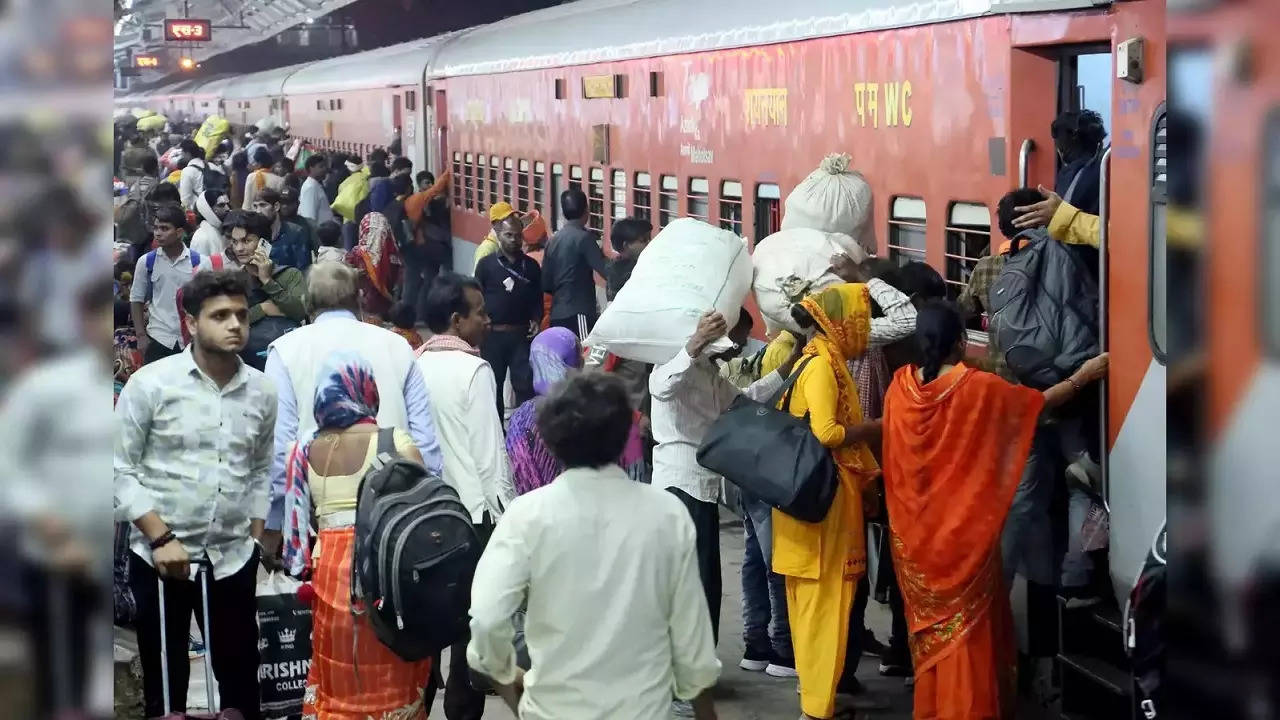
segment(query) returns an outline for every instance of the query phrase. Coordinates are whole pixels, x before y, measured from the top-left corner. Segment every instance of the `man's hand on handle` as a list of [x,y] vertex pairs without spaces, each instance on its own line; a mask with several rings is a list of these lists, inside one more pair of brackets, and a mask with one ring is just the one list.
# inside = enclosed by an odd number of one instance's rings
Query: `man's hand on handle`
[[686,345],[686,351],[691,357],[696,358],[712,343],[716,340],[728,334],[728,327],[724,318],[718,312],[710,311],[702,316],[693,335]]

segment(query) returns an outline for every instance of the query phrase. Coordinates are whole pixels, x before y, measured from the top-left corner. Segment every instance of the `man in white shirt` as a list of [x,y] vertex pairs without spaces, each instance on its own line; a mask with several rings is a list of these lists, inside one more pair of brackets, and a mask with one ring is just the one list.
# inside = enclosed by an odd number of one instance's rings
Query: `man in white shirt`
[[[181,202],[184,208],[195,210],[197,198],[207,189],[215,189],[222,190],[226,188],[226,182],[220,162],[205,159],[205,151],[193,140],[188,138],[183,140],[180,146],[184,155],[189,161],[180,174],[179,187]],[[216,187],[206,187],[205,172],[218,173],[223,177],[217,175],[211,176],[219,181]]]
[[316,225],[334,219],[331,207],[323,186],[323,181],[328,172],[328,163],[325,156],[317,153],[308,158],[305,165],[307,176],[301,187],[298,214],[308,219]]
[[196,210],[202,221],[192,236],[189,247],[204,257],[212,257],[216,255],[225,255],[226,245],[221,229],[222,221],[231,210],[229,195],[223,190],[207,190],[196,197]]
[[721,594],[718,507],[720,476],[698,464],[696,454],[707,431],[740,393],[762,402],[780,388],[803,350],[803,344],[798,344],[781,367],[742,390],[721,376],[713,359],[701,355],[713,341],[728,335],[739,349],[745,345],[750,326],[740,318],[731,334],[724,318],[717,313],[711,312],[703,316],[685,348],[670,361],[655,368],[650,377],[653,437],[657,444],[654,453],[653,486],[669,491],[682,501],[693,521],[697,536],[697,555],[714,637],[717,637]]
[[154,236],[158,247],[138,258],[130,294],[131,315],[144,363],[150,363],[181,351],[181,320],[177,304],[177,291],[200,269],[183,240],[186,228],[186,217],[181,208],[173,204],[165,204],[154,211]]
[[[447,273],[436,279],[428,295],[426,321],[433,334],[423,347],[417,362],[432,400],[431,408],[444,456],[444,479],[456,489],[482,540],[488,537],[499,516],[515,495],[506,452],[502,425],[493,403],[497,388],[494,373],[479,351],[490,326],[483,295],[476,280]],[[450,649],[450,669],[445,688],[445,704],[451,715],[478,717],[483,710],[484,694],[470,686],[466,662],[467,641],[465,637]]]
[[223,708],[239,710],[247,720],[261,717],[257,671],[259,660],[255,588],[259,559],[258,546],[270,502],[270,468],[277,399],[270,381],[238,358],[248,339],[248,289],[241,273],[233,271],[200,272],[183,289],[184,319],[194,338],[187,350],[139,369],[124,387],[116,408],[118,426],[114,454],[116,520],[133,522],[129,582],[137,604],[137,634],[144,675],[145,716],[163,716],[158,576],[163,579],[171,709],[180,713],[186,708],[188,630],[193,612],[201,608],[201,591],[191,571],[197,562],[209,570],[209,624],[203,631],[212,656]]
[[[472,587],[470,666],[498,684],[498,692],[523,720],[669,720],[672,697],[693,701],[696,718],[713,720],[716,716],[709,692],[721,672],[701,594],[694,528],[687,513],[669,493],[631,480],[616,463],[629,434],[633,418],[625,387],[615,376],[586,371],[571,378],[543,399],[537,425],[545,444],[567,468],[554,482],[517,498],[498,525],[478,565]],[[525,628],[532,669],[524,676],[517,670],[512,615],[527,601]]]

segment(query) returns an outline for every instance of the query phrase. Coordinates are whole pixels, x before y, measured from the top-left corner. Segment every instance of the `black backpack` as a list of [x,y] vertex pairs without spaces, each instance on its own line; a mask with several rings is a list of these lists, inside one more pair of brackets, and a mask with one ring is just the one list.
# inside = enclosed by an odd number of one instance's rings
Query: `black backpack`
[[376,460],[361,480],[358,491],[351,582],[352,614],[367,614],[379,640],[404,661],[422,660],[463,639],[467,631],[472,579],[482,550],[480,539],[455,490],[419,464],[396,455],[393,428],[381,428],[378,435]]
[[209,160],[203,160],[201,166],[198,166],[201,171],[202,175],[204,191],[216,191],[221,193],[228,192],[230,183],[225,173],[216,170],[211,168]]
[[1156,720],[1159,716],[1161,682],[1164,668],[1165,641],[1163,623],[1167,602],[1166,526],[1162,526],[1154,541],[1135,584],[1130,592],[1124,611],[1125,650],[1129,657],[1138,696],[1136,700],[1142,715],[1147,720]]

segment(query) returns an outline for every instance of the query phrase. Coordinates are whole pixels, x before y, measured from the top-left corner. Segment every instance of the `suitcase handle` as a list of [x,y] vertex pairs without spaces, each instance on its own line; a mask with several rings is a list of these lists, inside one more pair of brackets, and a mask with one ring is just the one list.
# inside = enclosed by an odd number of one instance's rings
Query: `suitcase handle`
[[[212,659],[209,619],[208,577],[212,572],[212,563],[207,558],[193,562],[191,570],[193,574],[192,581],[197,574],[200,580],[202,613],[203,621],[202,634],[205,645],[204,665],[205,669],[207,700],[209,711],[217,713],[220,708],[214,708],[214,680],[211,667]],[[157,571],[160,635],[160,654],[163,702],[163,715],[168,716],[171,710],[170,699],[170,682],[168,660],[165,591],[165,579]]]

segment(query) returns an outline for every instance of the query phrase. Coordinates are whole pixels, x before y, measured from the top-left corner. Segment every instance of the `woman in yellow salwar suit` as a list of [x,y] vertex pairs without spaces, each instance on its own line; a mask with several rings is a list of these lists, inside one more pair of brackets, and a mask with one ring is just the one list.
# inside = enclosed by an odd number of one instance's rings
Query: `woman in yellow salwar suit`
[[810,296],[793,308],[792,314],[801,327],[815,332],[803,350],[803,367],[791,393],[789,411],[798,418],[808,414],[811,429],[821,443],[831,450],[838,469],[839,484],[827,516],[818,523],[803,522],[775,510],[773,514],[773,570],[785,577],[790,627],[800,685],[802,711],[805,718],[830,718],[834,715],[836,688],[844,666],[850,612],[857,581],[867,568],[862,498],[879,471],[866,441],[878,437],[878,424],[863,424],[856,386],[846,362],[861,355],[867,347],[871,318],[870,296],[864,284],[841,284]]
[[1085,385],[1105,375],[1109,359],[1105,354],[1085,362],[1071,377],[1043,392],[1014,384],[963,364],[967,340],[959,311],[950,303],[932,300],[918,311],[915,336],[924,365],[899,368],[887,393],[883,421],[883,468],[894,564],[904,598],[915,674],[914,715],[915,720],[1002,720],[1013,717],[1016,654],[1008,588],[1004,584],[1000,560],[1000,536],[1031,445],[1033,431],[1042,410],[1065,402]]

